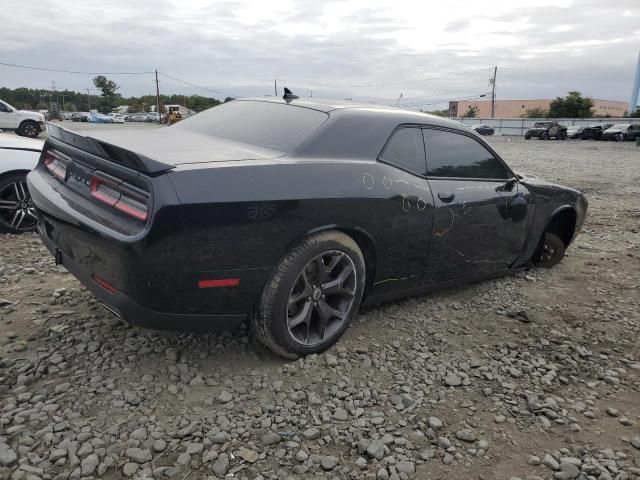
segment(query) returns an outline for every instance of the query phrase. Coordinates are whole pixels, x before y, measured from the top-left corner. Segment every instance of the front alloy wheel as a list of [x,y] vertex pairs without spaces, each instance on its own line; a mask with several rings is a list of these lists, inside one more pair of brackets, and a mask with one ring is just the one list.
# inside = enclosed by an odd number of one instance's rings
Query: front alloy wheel
[[356,313],[363,295],[366,273],[363,255],[357,243],[350,237],[342,232],[331,230],[311,235],[290,251],[281,261],[264,288],[261,300],[252,318],[252,328],[258,339],[266,346],[279,355],[290,358],[321,352],[333,345],[348,327]]
[[39,135],[40,131],[38,125],[33,122],[25,122],[20,129],[20,135],[30,138],[35,138]]
[[6,233],[12,233],[17,234],[35,230],[37,219],[32,200],[27,188],[26,179],[24,175],[13,175],[0,180],[0,231]]

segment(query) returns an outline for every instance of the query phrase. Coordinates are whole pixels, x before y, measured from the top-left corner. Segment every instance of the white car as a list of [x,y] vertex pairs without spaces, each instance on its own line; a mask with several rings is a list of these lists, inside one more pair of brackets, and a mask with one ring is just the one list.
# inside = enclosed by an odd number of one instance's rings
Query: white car
[[27,187],[26,176],[37,164],[45,141],[35,139],[23,138],[7,133],[0,133],[0,233],[22,233],[35,230],[37,219]]
[[113,114],[109,116],[113,117],[112,118],[112,123],[120,123],[124,124],[125,122],[125,116],[121,114]]
[[9,131],[14,131],[19,135],[34,138],[38,136],[45,128],[45,118],[41,113],[19,110],[4,101],[0,100],[0,130]]

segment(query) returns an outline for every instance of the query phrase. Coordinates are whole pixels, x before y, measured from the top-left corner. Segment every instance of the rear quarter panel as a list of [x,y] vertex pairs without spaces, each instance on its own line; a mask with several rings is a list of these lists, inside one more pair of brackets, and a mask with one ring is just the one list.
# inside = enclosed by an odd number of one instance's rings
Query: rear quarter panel
[[[334,161],[284,160],[276,163],[262,164],[239,162],[196,169],[179,169],[169,174],[183,207],[185,261],[201,270],[250,269],[260,268],[269,273],[295,244],[313,232],[332,228],[357,231],[370,238],[375,250],[375,270],[367,273],[370,292],[381,293],[392,288],[409,288],[420,283],[426,258],[433,217],[433,199],[430,191],[410,174],[391,166],[371,161]],[[380,282],[387,279],[405,279],[401,282]],[[254,299],[262,292],[259,288]]]

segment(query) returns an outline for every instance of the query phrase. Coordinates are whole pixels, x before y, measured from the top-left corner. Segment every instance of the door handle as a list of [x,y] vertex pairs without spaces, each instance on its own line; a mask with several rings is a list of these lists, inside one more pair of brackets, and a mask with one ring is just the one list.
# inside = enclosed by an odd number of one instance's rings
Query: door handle
[[447,203],[451,202],[454,198],[455,196],[453,193],[449,192],[439,192],[438,194],[438,198],[443,202]]

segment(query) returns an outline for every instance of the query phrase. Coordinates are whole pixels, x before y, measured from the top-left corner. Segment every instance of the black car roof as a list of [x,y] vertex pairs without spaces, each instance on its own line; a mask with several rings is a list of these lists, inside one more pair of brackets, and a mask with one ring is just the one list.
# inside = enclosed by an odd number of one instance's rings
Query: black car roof
[[280,98],[274,97],[249,97],[233,101],[254,101],[287,104],[316,110],[328,113],[340,111],[340,116],[347,116],[351,113],[361,118],[369,112],[372,117],[387,117],[390,123],[401,124],[424,124],[452,128],[465,131],[472,131],[467,125],[454,120],[425,113],[378,104],[343,100],[314,98],[294,99],[288,102]]

